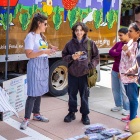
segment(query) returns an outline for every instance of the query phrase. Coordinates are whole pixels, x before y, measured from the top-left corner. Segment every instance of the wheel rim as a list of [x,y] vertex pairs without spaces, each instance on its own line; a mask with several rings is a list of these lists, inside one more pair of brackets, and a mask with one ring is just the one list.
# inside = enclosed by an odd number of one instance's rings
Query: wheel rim
[[52,73],[51,78],[51,82],[53,87],[57,90],[62,90],[66,87],[68,83],[68,79],[67,68],[66,66],[60,66],[55,69],[54,70]]

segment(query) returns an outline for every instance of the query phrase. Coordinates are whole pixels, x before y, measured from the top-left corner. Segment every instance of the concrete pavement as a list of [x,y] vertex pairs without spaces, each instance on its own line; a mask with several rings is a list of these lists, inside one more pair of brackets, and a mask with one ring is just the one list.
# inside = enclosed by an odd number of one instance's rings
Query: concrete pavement
[[[21,121],[24,116],[24,110],[20,112],[19,113],[20,118],[19,119],[13,116],[13,117],[8,120],[4,122],[0,122],[0,140],[51,140],[49,139],[57,140],[61,140],[84,134],[84,127],[85,127],[81,122],[81,115],[78,111],[76,114],[76,120],[75,120],[70,123],[64,123],[63,121],[64,117],[68,112],[68,105],[67,101],[68,99],[68,95],[62,96],[57,98],[44,95],[42,99],[41,108],[41,114],[49,118],[50,122],[49,123],[45,123],[31,120],[30,123],[29,127],[26,131],[18,129]],[[120,119],[122,117],[121,112],[112,112],[111,113],[110,108],[114,107],[114,103],[111,90],[110,71],[103,71],[102,70],[101,75],[102,81],[98,82],[96,87],[92,88],[91,91],[89,99],[90,112],[89,116],[91,121],[91,124],[100,123],[104,124],[105,125],[109,128],[117,128],[121,130],[123,130],[125,123],[121,122]],[[79,99],[78,97],[78,102],[80,105]]]

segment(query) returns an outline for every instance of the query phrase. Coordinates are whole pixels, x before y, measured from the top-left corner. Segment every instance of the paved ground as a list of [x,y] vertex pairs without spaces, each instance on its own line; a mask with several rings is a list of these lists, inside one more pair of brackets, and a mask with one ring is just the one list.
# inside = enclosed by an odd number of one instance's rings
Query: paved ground
[[[81,123],[80,118],[81,120],[81,116],[80,112],[76,113],[76,120],[70,123],[65,123],[63,122],[64,116],[68,113],[67,109],[68,109],[67,101],[68,99],[68,95],[67,95],[60,97],[56,98],[48,96],[43,96],[41,106],[41,113],[50,119],[50,123],[44,123],[31,120],[29,128],[25,131],[19,129],[20,122],[21,122],[24,115],[24,110],[20,112],[19,113],[20,118],[13,117],[3,122],[0,122],[0,140],[51,140],[49,139],[57,140],[61,140],[73,137],[79,135],[84,134],[84,128],[85,126]],[[120,120],[121,116],[122,118],[121,111],[116,113],[110,111],[110,107],[114,107],[114,103],[112,95],[110,85],[111,87],[110,76],[110,71],[102,71],[101,73],[102,81],[98,82],[96,87],[92,88],[91,91],[89,100],[89,104],[91,112],[89,115],[91,122],[91,124],[100,123],[104,124],[105,125],[109,128],[117,128],[123,130],[125,123],[121,122]]]

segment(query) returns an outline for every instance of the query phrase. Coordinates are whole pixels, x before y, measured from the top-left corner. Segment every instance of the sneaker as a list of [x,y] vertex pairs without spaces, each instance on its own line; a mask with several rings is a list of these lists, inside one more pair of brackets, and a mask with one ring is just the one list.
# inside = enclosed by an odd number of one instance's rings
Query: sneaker
[[82,119],[81,120],[84,125],[89,125],[90,124],[90,120],[88,116],[89,115],[82,115]]
[[25,130],[29,124],[29,121],[27,120],[25,120],[21,123],[20,128],[20,129]]
[[76,119],[75,113],[74,112],[70,112],[65,116],[64,121],[65,122],[71,122],[71,121]]
[[124,110],[123,108],[122,113],[122,115],[127,116],[131,113],[130,112],[129,110]]
[[[129,118],[130,120],[130,115],[128,115],[128,116],[121,119],[121,121],[125,122],[129,122],[130,121]],[[137,119],[137,116],[136,117]]]
[[110,109],[112,110],[110,111],[117,112],[122,110],[122,107],[115,107]]
[[121,118],[121,121],[125,122],[129,122],[130,116],[129,114],[127,117]]
[[125,125],[124,131],[129,132],[130,132],[129,127],[129,122],[127,122],[126,127]]
[[33,120],[45,122],[49,122],[49,119],[41,115],[34,115],[33,118]]

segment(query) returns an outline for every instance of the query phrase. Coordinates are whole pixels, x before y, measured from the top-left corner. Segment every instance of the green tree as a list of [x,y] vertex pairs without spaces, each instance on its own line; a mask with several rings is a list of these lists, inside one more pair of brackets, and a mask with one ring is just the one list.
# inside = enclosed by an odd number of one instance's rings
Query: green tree
[[133,4],[137,4],[135,5],[140,4],[140,1],[138,0],[122,0],[122,3],[121,8],[122,12],[126,12],[124,11],[132,9]]

